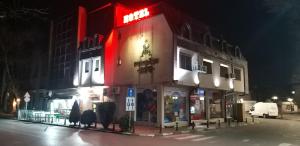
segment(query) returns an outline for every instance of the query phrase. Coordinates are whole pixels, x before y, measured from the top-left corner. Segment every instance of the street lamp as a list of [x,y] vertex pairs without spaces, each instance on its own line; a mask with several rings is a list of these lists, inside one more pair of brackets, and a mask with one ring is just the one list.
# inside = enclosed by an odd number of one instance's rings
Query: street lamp
[[275,102],[278,98],[277,96],[273,96],[272,98]]
[[19,98],[17,98],[16,102],[17,100],[17,110],[18,120],[19,118],[19,107],[21,99]]
[[292,102],[293,100],[293,98],[287,98],[287,101]]

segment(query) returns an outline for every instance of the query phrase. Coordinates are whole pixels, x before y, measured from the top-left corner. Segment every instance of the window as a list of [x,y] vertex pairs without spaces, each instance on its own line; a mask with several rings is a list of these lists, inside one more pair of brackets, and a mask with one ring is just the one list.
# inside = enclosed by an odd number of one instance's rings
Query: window
[[191,56],[185,53],[180,52],[180,58],[179,56],[180,60],[180,68],[188,70],[192,70],[191,63]]
[[236,68],[235,67],[234,72],[236,80],[241,80],[241,70]]
[[203,66],[206,66],[207,68],[207,74],[212,74],[212,63],[207,61],[203,60]]
[[89,62],[85,62],[85,71],[86,73],[89,72]]
[[95,71],[99,71],[99,60],[96,60],[95,65]]
[[220,65],[220,77],[228,78],[228,67],[227,67]]

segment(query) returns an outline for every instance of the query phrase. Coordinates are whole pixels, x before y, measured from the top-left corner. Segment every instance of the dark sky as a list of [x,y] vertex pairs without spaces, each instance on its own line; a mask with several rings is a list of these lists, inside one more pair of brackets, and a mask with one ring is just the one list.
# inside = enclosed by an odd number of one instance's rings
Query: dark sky
[[[271,97],[273,95],[284,95],[289,93],[291,89],[288,85],[290,82],[292,73],[296,67],[299,61],[297,56],[300,52],[297,48],[299,43],[300,17],[300,4],[299,0],[213,0],[163,0],[176,7],[180,10],[190,15],[211,26],[212,30],[222,34],[225,39],[232,44],[240,46],[244,55],[248,61],[249,71],[250,88],[254,91],[253,93],[254,99],[257,98]],[[122,3],[134,5],[138,6],[159,1],[161,0],[115,0]],[[99,0],[77,0],[79,1],[94,2]],[[76,2],[76,0],[70,0],[70,2]],[[104,2],[110,0],[100,0]]]
[[[300,61],[296,55],[300,53],[300,49],[298,49],[300,29],[300,0],[212,0],[164,0],[184,12],[211,26],[212,30],[222,34],[224,38],[232,44],[240,46],[244,55],[248,61],[250,86],[252,93],[254,99],[258,99],[269,98],[274,95],[284,96],[288,96],[291,90],[290,83],[292,74],[299,65]],[[125,3],[131,3],[137,5],[150,2],[145,0],[118,0]],[[152,0],[151,2],[158,1],[159,0]]]
[[293,26],[298,26],[294,19],[298,19],[297,16],[298,11],[294,12],[295,6],[298,2],[294,1],[289,1],[289,3],[279,0],[202,0],[197,4],[187,1],[171,1],[173,4],[188,13],[211,26],[216,31],[223,34],[224,38],[233,44],[240,46],[244,55],[248,61],[249,68],[250,88],[254,90],[253,96],[260,96],[255,98],[268,98],[274,95],[279,95],[286,96],[292,90],[289,86],[292,73],[296,65],[293,61],[297,60],[297,56],[295,55],[297,48],[297,36],[292,34],[293,31],[298,31],[297,28],[293,28]]

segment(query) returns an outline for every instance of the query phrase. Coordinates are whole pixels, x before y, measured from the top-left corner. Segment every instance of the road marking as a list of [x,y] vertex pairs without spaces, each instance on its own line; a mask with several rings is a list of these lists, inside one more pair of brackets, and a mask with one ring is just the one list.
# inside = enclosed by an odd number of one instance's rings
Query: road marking
[[191,140],[197,142],[198,141],[202,141],[214,138],[216,136],[208,136],[210,137],[206,137],[195,139]]
[[292,146],[292,144],[286,143],[282,143],[277,146]]
[[188,136],[192,134],[179,134],[175,135],[177,134],[173,135],[164,136],[164,138],[172,138],[184,136]]
[[204,136],[202,135],[192,135],[190,136],[180,137],[174,138],[178,140],[190,139]]

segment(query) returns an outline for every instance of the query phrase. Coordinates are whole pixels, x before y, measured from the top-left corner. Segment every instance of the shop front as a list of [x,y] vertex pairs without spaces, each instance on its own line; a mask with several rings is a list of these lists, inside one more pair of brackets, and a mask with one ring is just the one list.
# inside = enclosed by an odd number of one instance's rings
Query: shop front
[[179,126],[184,126],[188,125],[188,89],[176,87],[164,87],[163,97],[164,99],[164,126],[166,127],[171,126],[175,126],[177,122]]

